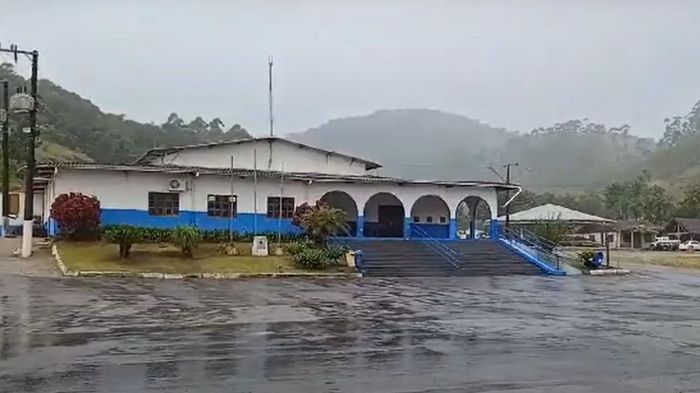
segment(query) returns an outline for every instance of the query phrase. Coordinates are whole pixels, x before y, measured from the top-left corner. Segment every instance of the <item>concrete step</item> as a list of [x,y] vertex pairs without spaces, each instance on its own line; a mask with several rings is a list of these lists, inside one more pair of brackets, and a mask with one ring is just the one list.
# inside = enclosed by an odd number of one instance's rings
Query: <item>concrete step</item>
[[[441,247],[418,240],[407,240],[403,241],[389,240],[350,241],[345,240],[351,248],[362,250],[364,258],[363,270],[369,276],[394,277],[449,276],[484,276],[507,275],[542,274],[539,268],[529,263],[496,241],[485,240],[475,241],[459,241],[443,242]],[[459,268],[455,268],[443,255],[442,247],[449,248],[452,258],[458,262]]]

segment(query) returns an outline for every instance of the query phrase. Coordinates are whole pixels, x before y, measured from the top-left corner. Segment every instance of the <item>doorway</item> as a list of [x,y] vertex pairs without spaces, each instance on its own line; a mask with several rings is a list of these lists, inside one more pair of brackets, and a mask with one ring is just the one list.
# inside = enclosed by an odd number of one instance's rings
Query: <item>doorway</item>
[[402,206],[390,205],[380,205],[378,208],[378,224],[377,237],[403,237],[404,227],[404,210]]

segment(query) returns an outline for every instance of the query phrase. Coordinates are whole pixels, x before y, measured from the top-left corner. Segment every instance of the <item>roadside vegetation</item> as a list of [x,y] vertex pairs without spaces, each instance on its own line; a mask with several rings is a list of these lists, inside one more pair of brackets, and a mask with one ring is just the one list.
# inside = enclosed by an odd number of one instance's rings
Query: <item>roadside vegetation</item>
[[252,256],[253,234],[232,232],[223,229],[203,230],[193,226],[181,226],[174,228],[153,228],[128,225],[101,226],[99,220],[99,202],[96,198],[77,193],[59,195],[52,207],[52,216],[59,228],[59,249],[69,270],[84,271],[109,271],[175,273],[270,273],[316,271],[353,271],[344,264],[347,248],[328,239],[347,231],[344,212],[324,204],[302,205],[297,208],[293,221],[300,229],[299,234],[266,234],[271,243],[268,256]]

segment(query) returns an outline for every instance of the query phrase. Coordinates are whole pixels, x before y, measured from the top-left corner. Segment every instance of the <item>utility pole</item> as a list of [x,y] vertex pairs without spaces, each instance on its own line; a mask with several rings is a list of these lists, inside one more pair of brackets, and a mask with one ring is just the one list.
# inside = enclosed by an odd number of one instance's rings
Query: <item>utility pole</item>
[[32,52],[32,71],[30,85],[31,93],[34,103],[29,113],[30,129],[30,133],[27,145],[27,166],[25,172],[25,189],[24,212],[23,234],[22,247],[22,257],[30,257],[32,252],[33,221],[34,187],[33,188],[35,167],[35,139],[37,134],[38,84],[38,58],[39,54],[36,50]]
[[[506,168],[506,184],[509,185],[511,184],[511,167],[516,167],[520,164],[516,163],[508,163],[503,166]],[[505,227],[508,228],[510,227],[510,204],[505,206],[506,210],[505,215],[506,213],[506,218]],[[510,189],[506,189],[506,200],[510,200]]]
[[[0,48],[0,52],[9,53],[13,55],[16,63],[19,54],[30,57],[32,63],[30,84],[31,92],[31,107],[27,108],[29,112],[30,133],[27,142],[27,159],[26,168],[24,173],[25,179],[24,217],[21,256],[26,258],[32,255],[32,242],[34,189],[33,189],[35,166],[35,139],[37,135],[38,86],[38,62],[39,54],[37,50],[29,51],[21,50],[15,45],[11,45],[9,49]],[[10,107],[14,105],[11,100]]]
[[229,207],[229,241],[230,245],[233,245],[233,230],[234,208],[234,204],[236,203],[234,195],[234,157],[235,156],[231,155],[230,160],[230,184]]
[[273,118],[273,78],[272,80],[273,57],[269,55],[268,60],[268,65],[269,87],[269,119],[270,133],[270,137],[274,137]]
[[9,149],[9,115],[10,111],[9,104],[9,82],[5,80],[2,81],[3,89],[3,99],[2,118],[2,146],[2,237],[6,236],[9,225]]

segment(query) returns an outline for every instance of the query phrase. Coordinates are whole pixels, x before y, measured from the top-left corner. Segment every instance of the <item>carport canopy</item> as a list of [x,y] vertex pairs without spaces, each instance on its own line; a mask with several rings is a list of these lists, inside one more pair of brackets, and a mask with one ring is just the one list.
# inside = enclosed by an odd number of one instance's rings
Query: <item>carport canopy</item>
[[[536,223],[544,221],[560,221],[576,224],[613,224],[614,220],[609,219],[589,214],[554,204],[546,204],[515,213],[510,215],[510,222],[513,223],[523,224]],[[501,221],[505,221],[505,215],[498,218]]]

